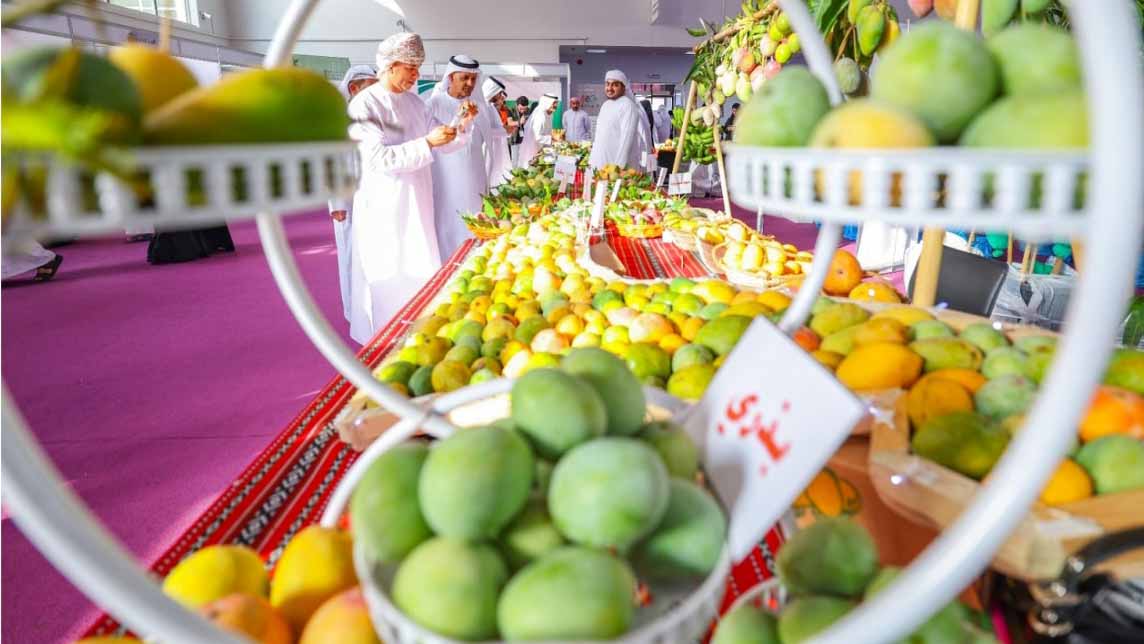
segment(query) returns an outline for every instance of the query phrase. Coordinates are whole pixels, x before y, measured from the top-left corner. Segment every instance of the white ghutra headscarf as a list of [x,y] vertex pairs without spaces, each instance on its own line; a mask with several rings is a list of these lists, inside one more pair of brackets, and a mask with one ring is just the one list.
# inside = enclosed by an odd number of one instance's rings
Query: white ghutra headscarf
[[[480,67],[479,62],[466,55],[455,55],[449,58],[445,73],[434,88],[434,93],[447,93],[449,78],[453,73],[460,72],[464,72],[480,74]],[[480,77],[474,87],[481,87]]]
[[371,65],[362,64],[351,66],[346,73],[339,85],[339,89],[344,97],[348,100],[350,99],[349,87],[352,82],[363,79],[378,78],[377,70]]

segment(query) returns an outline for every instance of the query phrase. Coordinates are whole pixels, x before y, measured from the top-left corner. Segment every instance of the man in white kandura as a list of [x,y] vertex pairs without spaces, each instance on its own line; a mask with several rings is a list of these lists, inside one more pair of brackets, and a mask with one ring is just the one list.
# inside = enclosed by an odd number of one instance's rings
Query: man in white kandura
[[353,204],[350,337],[365,345],[441,266],[435,229],[431,166],[434,158],[431,150],[458,147],[457,131],[471,122],[471,116],[457,127],[434,123],[422,98],[410,91],[416,83],[425,55],[422,41],[416,34],[400,33],[380,42],[376,58],[380,81],[359,93],[349,104],[350,136],[357,142],[361,160],[362,179]]
[[[342,299],[344,316],[348,322],[350,318],[352,260],[351,255],[351,213],[352,199],[339,198],[329,201],[329,210],[333,221],[339,269],[339,283]],[[354,65],[347,71],[339,87],[348,102],[361,91],[377,82],[378,78],[375,68],[371,65]]]
[[657,145],[663,143],[671,137],[672,124],[670,114],[665,104],[662,103],[654,110],[653,115],[655,126],[655,142]]
[[627,92],[628,79],[620,70],[612,70],[606,73],[605,92],[607,99],[601,107],[597,120],[593,146],[589,160],[589,166],[598,169],[610,164],[638,169],[643,167],[643,154],[653,148],[650,127],[642,108]]
[[562,125],[565,135],[565,140],[569,142],[577,142],[590,140],[591,136],[589,115],[581,109],[581,101],[580,97],[571,97],[569,100],[569,110],[565,111],[562,116]]
[[523,137],[517,162],[518,167],[523,168],[529,167],[543,145],[551,141],[552,121],[552,115],[556,108],[559,99],[554,95],[545,93],[539,100],[524,126]]
[[481,90],[487,104],[481,113],[485,118],[479,121],[485,127],[484,140],[485,165],[488,178],[488,187],[493,188],[505,183],[508,175],[511,171],[512,165],[508,141],[511,134],[515,129],[515,122],[508,126],[501,119],[500,110],[506,99],[505,85],[495,78],[490,76],[484,80]]
[[[480,114],[464,144],[456,151],[435,151],[432,169],[435,216],[438,246],[442,263],[448,260],[459,247],[472,236],[461,218],[463,214],[480,212],[482,204],[482,195],[488,191],[488,174],[485,164],[483,135],[489,130],[481,122]],[[457,55],[450,58],[444,76],[436,85],[426,103],[432,117],[437,122],[447,124],[454,123],[461,113],[464,105],[476,105],[469,99],[478,83],[479,63],[468,56]]]

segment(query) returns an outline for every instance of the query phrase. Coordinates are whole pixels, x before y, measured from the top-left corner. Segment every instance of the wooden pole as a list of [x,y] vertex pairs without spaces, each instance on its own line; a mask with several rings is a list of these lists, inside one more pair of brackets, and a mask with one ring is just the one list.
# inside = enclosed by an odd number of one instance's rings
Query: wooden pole
[[967,243],[970,248],[972,248],[974,242],[977,234],[975,229],[971,229],[968,234]]
[[1011,265],[1013,263],[1014,249],[1014,240],[1011,234],[1008,237],[1007,245],[1006,258],[1006,262]]
[[1084,248],[1080,240],[1073,240],[1072,245],[1072,253],[1075,270],[1080,271],[1082,266]]
[[1027,241],[1026,241],[1021,264],[1021,272],[1023,276],[1027,275],[1033,272],[1033,268],[1035,264],[1035,260],[1036,254],[1035,249],[1035,245]]
[[[924,230],[922,244],[922,249],[915,272],[916,276],[912,303],[920,307],[932,307],[936,301],[936,291],[940,270],[944,240],[944,229],[931,227]],[[979,0],[959,0],[955,17],[955,24],[961,29],[972,31],[976,29],[979,6]]]
[[689,94],[685,105],[685,109],[683,121],[679,136],[679,145],[676,146],[676,153],[672,169],[672,174],[677,174],[681,165],[685,144],[685,138],[690,124],[692,111],[697,97],[698,86],[696,82],[692,81],[690,85]]
[[1051,271],[1051,275],[1058,275],[1062,274],[1065,264],[1063,258],[1059,257],[1055,257]]
[[713,126],[715,152],[720,181],[721,190],[724,207],[724,213],[728,216],[732,215],[731,205],[726,177],[726,172],[723,154],[722,155],[721,126],[718,120]]
[[171,19],[167,17],[162,17],[160,23],[158,49],[161,52],[168,54],[170,53],[172,28]]

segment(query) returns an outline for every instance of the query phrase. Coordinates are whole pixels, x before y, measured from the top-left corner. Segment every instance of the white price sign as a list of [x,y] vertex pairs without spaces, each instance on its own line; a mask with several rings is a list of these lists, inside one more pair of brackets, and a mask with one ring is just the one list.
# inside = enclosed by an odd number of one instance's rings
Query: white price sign
[[603,225],[604,201],[607,191],[607,181],[600,181],[597,185],[592,207],[589,226],[591,231],[599,230]]
[[746,331],[697,404],[687,415],[683,423],[692,437],[703,440],[706,472],[721,498],[730,504],[729,546],[734,561],[745,558],[817,474],[858,423],[867,418],[865,405],[801,348],[769,321],[757,319]]
[[614,185],[610,199],[611,202],[616,202],[619,196],[620,189],[621,189],[622,180],[617,179]]
[[668,168],[659,168],[658,178],[656,184],[656,189],[659,189],[663,187],[668,172]]
[[578,157],[561,155],[556,158],[554,169],[554,179],[566,179],[570,181],[574,180],[578,162]]
[[690,195],[692,191],[692,173],[689,171],[685,172],[672,174],[669,176],[668,191],[668,195]]
[[658,160],[657,153],[653,151],[644,153],[644,168],[650,173],[655,173],[658,167]]

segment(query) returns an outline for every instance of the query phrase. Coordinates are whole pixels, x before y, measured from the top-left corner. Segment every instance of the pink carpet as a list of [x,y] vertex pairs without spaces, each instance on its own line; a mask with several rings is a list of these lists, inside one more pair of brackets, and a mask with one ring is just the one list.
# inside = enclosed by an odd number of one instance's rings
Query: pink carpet
[[[128,244],[119,239],[86,241],[57,249],[66,258],[55,281],[38,285],[25,278],[4,283],[2,294],[3,377],[41,442],[76,491],[142,561],[152,561],[335,374],[308,341],[277,292],[251,222],[231,226],[238,252],[179,265],[152,266],[145,263],[146,244]],[[94,617],[94,607],[40,556],[5,514],[2,527],[2,640],[8,642],[64,643]],[[329,217],[323,213],[287,218],[287,229],[302,272],[325,314],[345,331],[337,282],[336,254]]]

